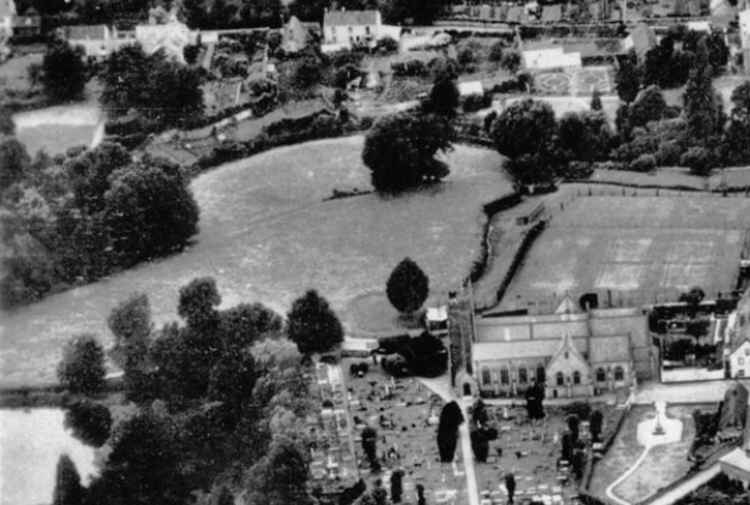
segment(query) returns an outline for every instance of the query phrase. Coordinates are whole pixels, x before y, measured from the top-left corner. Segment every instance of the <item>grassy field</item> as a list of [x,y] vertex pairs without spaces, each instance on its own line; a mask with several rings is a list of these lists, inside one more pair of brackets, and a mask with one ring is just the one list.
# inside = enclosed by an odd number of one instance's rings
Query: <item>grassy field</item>
[[386,280],[395,264],[408,255],[420,264],[430,278],[433,294],[444,296],[447,290],[456,288],[468,272],[480,245],[481,204],[507,192],[509,184],[500,171],[500,155],[490,150],[459,146],[447,158],[453,173],[439,186],[390,200],[373,194],[324,202],[334,189],[369,188],[369,176],[360,159],[362,136],[308,143],[274,150],[220,167],[196,179],[192,187],[201,209],[200,231],[193,246],[177,255],[137,267],[93,284],[68,291],[10,313],[0,313],[0,367],[3,384],[34,383],[53,379],[62,342],[81,331],[94,332],[109,344],[105,320],[112,306],[137,290],[148,293],[157,324],[176,319],[177,290],[196,276],[214,276],[226,307],[242,302],[260,301],[284,313],[293,299],[309,288],[317,288],[340,313],[358,295],[384,290]]
[[535,243],[509,288],[503,304],[524,304],[528,301],[541,301],[567,293],[576,297],[588,291],[600,292],[600,299],[607,290],[612,290],[614,303],[652,303],[656,297],[670,299],[694,285],[701,286],[709,296],[734,289],[740,256],[750,219],[750,199],[742,197],[725,198],[691,194],[682,196],[582,196],[567,204],[564,211],[552,219],[550,225]]

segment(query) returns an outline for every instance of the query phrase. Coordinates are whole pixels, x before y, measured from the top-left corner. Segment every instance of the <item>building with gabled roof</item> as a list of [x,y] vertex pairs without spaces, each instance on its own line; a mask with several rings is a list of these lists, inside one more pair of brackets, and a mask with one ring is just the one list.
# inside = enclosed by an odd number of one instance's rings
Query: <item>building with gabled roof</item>
[[323,28],[323,49],[327,46],[338,48],[350,48],[355,46],[374,47],[378,40],[387,37],[398,39],[400,35],[400,27],[387,27],[382,24],[381,12],[375,10],[327,10],[324,15]]
[[519,396],[535,382],[544,382],[547,398],[589,396],[633,385],[636,378],[649,379],[656,376],[657,354],[648,330],[646,313],[636,308],[614,308],[582,310],[567,296],[552,314],[476,317],[474,324],[474,336],[471,346],[471,359],[478,389],[483,396]]

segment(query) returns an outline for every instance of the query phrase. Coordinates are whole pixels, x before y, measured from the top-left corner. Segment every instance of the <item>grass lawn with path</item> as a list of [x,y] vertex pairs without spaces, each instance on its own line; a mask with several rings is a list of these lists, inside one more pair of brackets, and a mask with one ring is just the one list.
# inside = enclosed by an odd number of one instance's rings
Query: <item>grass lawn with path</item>
[[348,303],[360,295],[384,290],[391,269],[406,256],[412,257],[429,276],[432,293],[438,296],[457,288],[468,273],[481,243],[482,204],[508,192],[511,185],[500,170],[501,158],[495,151],[459,145],[446,158],[452,173],[442,184],[395,198],[386,198],[373,194],[327,201],[333,189],[370,189],[369,172],[361,161],[363,137],[357,136],[284,147],[224,165],[193,180],[192,188],[201,209],[200,230],[192,245],[179,254],[140,265],[91,284],[57,294],[31,305],[0,314],[0,367],[3,385],[33,384],[52,381],[63,342],[79,332],[94,332],[106,345],[112,341],[105,321],[112,307],[135,291],[148,293],[156,325],[175,320],[178,289],[199,275],[215,277],[226,308],[241,302],[262,302],[283,314],[306,289],[315,288],[330,301],[345,322]]

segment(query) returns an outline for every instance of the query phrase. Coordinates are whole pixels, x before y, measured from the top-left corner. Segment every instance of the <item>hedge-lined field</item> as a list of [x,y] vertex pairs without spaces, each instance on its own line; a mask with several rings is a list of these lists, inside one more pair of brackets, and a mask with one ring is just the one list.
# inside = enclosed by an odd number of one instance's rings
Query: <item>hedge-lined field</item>
[[268,151],[250,158],[230,163],[197,177],[191,184],[201,210],[200,231],[193,245],[182,253],[128,270],[84,287],[73,289],[10,313],[0,313],[0,367],[3,385],[52,381],[62,342],[77,332],[93,331],[109,343],[105,319],[111,308],[134,291],[148,292],[156,322],[160,324],[176,318],[177,289],[196,276],[215,276],[225,307],[244,301],[261,301],[281,312],[286,312],[292,300],[309,287],[317,288],[340,312],[358,295],[384,289],[386,279],[395,264],[407,255],[415,259],[430,277],[432,290],[443,293],[456,287],[467,276],[480,245],[482,205],[512,190],[501,170],[501,157],[492,150],[459,146],[446,158],[453,172],[441,185],[387,200],[374,194],[324,201],[334,190],[369,189],[369,173],[360,160],[363,138],[358,136],[312,142]]
[[576,298],[586,292],[598,292],[602,301],[608,289],[612,291],[614,304],[652,303],[657,295],[674,301],[680,293],[695,285],[700,286],[712,298],[718,291],[727,292],[734,289],[746,230],[750,224],[750,198],[739,197],[725,198],[692,193],[681,196],[640,197],[626,196],[582,196],[566,206],[565,211],[554,217],[550,226],[535,243],[509,288],[505,298],[519,303],[547,301],[554,296],[559,298],[567,293]]

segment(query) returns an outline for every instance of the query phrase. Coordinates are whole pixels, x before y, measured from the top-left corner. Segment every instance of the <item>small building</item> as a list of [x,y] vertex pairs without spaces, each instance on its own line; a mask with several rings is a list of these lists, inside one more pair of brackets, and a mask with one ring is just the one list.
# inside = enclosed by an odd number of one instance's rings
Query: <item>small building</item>
[[14,16],[13,21],[13,36],[18,39],[27,39],[36,37],[41,34],[41,17],[37,11],[33,8],[29,8],[21,15]]
[[425,323],[427,331],[434,335],[442,335],[447,334],[448,328],[448,307],[445,305],[435,307],[428,307],[425,316]]
[[728,352],[727,361],[729,376],[733,378],[741,378],[750,377],[750,339],[746,337],[743,337],[736,340],[730,348]]
[[135,28],[135,39],[141,46],[146,54],[152,54],[158,51],[163,51],[167,56],[184,64],[184,48],[195,41],[195,37],[184,23],[178,22],[171,22],[164,24],[157,24],[137,25]]
[[389,36],[383,28],[381,13],[376,10],[343,10],[327,10],[324,15],[323,30],[324,45],[342,45],[349,48],[356,46],[374,47],[379,39]]
[[457,85],[460,97],[466,97],[472,95],[484,95],[484,89],[481,81],[468,81],[466,82],[459,82]]
[[712,26],[719,28],[723,30],[727,30],[732,22],[736,21],[738,14],[737,7],[733,6],[728,0],[711,0],[710,7],[710,21]]
[[292,16],[282,28],[281,33],[282,38],[281,47],[285,52],[295,53],[300,51],[313,41],[316,37],[320,35],[320,25],[317,23],[301,22],[296,16]]
[[582,65],[581,54],[577,52],[565,52],[563,47],[554,47],[550,48],[544,48],[524,50],[522,56],[523,67],[527,70],[536,71],[558,68],[581,67]]
[[546,5],[542,8],[541,21],[546,24],[553,24],[561,22],[562,18],[562,4],[553,4],[551,5]]
[[86,57],[99,59],[107,57],[112,50],[112,44],[113,34],[109,27],[103,24],[98,25],[77,25],[65,26],[61,28],[63,36],[71,46],[83,48]]

